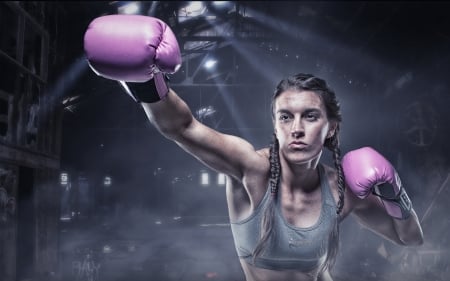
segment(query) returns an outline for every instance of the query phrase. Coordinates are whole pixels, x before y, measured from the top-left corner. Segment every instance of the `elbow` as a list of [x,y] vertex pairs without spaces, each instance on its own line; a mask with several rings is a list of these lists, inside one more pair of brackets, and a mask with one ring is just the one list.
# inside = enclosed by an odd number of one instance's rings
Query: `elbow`
[[194,119],[192,115],[188,114],[179,114],[176,116],[167,116],[149,115],[149,120],[162,135],[167,138],[171,140],[175,140],[179,139],[190,126],[192,126]]
[[158,131],[160,132],[162,136],[170,140],[175,140],[179,134],[179,131],[176,129],[169,127],[157,126]]
[[408,243],[405,245],[410,246],[419,246],[423,245],[424,241],[423,236],[421,236],[415,239],[410,241],[405,241]]
[[400,245],[405,246],[419,246],[423,245],[424,242],[423,239],[418,239],[412,240],[412,239],[410,240],[402,240],[400,244]]
[[170,140],[176,141],[180,139],[192,124],[193,118],[188,118],[184,120],[178,120],[178,122],[161,122],[157,124],[156,123],[156,127],[163,136]]
[[191,112],[187,106],[179,99],[177,99],[174,101],[167,98],[167,102],[161,103],[147,104],[143,104],[143,107],[150,122],[158,131],[161,134],[165,137],[171,140],[176,140],[181,137],[186,130],[191,127],[195,120]]
[[400,239],[400,243],[398,244],[405,246],[419,246],[423,245],[424,241],[424,239],[422,231],[418,231],[418,232],[412,235],[408,235],[407,237],[401,237]]

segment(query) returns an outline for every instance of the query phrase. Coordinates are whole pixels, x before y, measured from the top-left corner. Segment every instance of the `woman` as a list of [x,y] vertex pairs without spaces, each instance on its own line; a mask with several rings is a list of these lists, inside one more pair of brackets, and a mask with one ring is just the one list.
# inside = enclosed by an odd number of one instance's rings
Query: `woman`
[[[101,17],[92,22],[85,36],[85,49],[90,65],[96,73],[109,79],[119,80],[130,95],[142,105],[151,123],[164,135],[207,166],[227,175],[227,197],[229,213],[236,249],[247,280],[331,280],[330,269],[336,256],[338,244],[339,223],[352,212],[363,225],[394,243],[405,245],[422,244],[422,231],[416,215],[394,169],[381,155],[369,148],[360,149],[348,154],[342,166],[338,138],[341,118],[339,105],[333,92],[322,79],[306,74],[295,75],[280,82],[273,98],[272,112],[274,133],[270,148],[257,150],[248,142],[241,138],[221,133],[206,126],[195,119],[187,105],[167,84],[162,73],[176,71],[181,60],[178,44],[170,28],[158,19],[142,16],[113,15]],[[319,163],[324,147],[332,151],[334,158],[334,168]],[[151,78],[150,83],[129,83],[146,81]],[[394,194],[386,195],[386,190],[392,190]],[[382,193],[375,196],[372,192]]]

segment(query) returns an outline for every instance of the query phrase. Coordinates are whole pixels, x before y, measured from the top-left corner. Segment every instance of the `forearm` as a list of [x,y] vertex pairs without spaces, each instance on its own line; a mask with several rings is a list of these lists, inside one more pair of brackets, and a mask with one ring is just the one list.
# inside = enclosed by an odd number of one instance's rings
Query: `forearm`
[[182,134],[185,129],[191,124],[194,118],[191,111],[185,102],[172,90],[170,90],[166,98],[154,103],[141,103],[150,122],[166,137],[170,139],[177,139],[178,136]]
[[409,216],[405,219],[396,218],[388,214],[380,197],[371,194],[366,199],[357,201],[358,203],[354,211],[358,221],[369,229],[395,244],[407,246],[415,245],[419,245],[423,243],[423,236],[422,229],[415,211],[411,207]]
[[403,220],[392,218],[395,230],[401,243],[408,246],[419,245],[423,244],[423,232],[419,220],[415,211],[411,208],[411,215],[407,219]]
[[388,215],[391,217],[393,224],[393,228],[398,238],[398,243],[404,245],[419,245],[423,243],[423,235],[420,223],[411,201],[404,188],[403,187],[397,174],[395,174],[397,179],[397,184],[401,186],[397,195],[393,197],[389,196],[383,196],[382,191],[381,192],[378,185],[375,189],[378,199]]

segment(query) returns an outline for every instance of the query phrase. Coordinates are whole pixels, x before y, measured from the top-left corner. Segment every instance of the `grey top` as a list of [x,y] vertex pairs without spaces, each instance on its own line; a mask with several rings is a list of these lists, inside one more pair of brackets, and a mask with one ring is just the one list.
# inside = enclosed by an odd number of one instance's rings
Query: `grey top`
[[[281,213],[279,198],[276,203],[274,222],[274,230],[272,238],[268,240],[266,250],[253,262],[253,258],[252,254],[256,246],[260,236],[260,230],[261,220],[265,210],[270,200],[270,188],[268,188],[262,201],[253,213],[247,218],[238,222],[232,222],[231,227],[237,252],[239,257],[249,263],[259,267],[275,270],[282,270],[291,269],[307,271],[317,268],[326,259],[329,236],[332,231],[338,217],[336,213],[336,204],[331,192],[323,166],[319,164],[319,174],[322,197],[322,206],[320,215],[318,220],[313,226],[303,228],[292,225],[287,222]],[[277,198],[282,197],[278,194]]]

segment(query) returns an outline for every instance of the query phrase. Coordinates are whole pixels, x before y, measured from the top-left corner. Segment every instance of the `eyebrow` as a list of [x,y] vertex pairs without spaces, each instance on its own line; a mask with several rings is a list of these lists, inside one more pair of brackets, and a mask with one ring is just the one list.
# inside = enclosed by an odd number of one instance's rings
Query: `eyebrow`
[[[317,108],[307,108],[302,111],[302,114],[315,113],[321,113],[321,110]],[[289,110],[285,109],[281,109],[277,111],[276,114],[284,113],[288,113],[292,114],[293,113]]]

